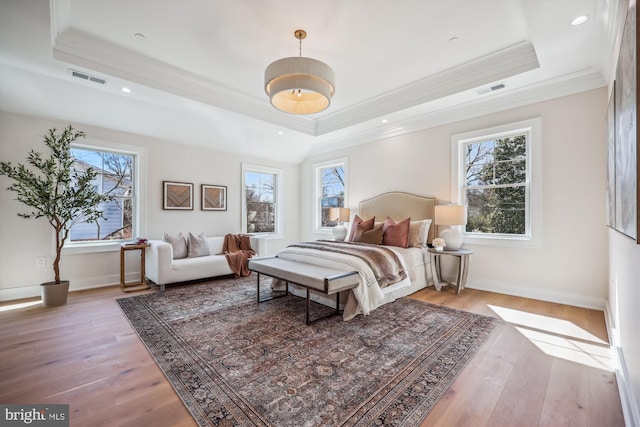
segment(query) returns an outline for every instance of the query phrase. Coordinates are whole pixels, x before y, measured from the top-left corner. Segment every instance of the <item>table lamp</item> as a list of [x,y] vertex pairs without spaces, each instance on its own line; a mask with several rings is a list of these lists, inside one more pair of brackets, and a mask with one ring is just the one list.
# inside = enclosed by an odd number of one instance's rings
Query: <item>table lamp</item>
[[332,233],[336,241],[344,241],[347,234],[347,230],[344,224],[345,222],[349,222],[350,218],[350,208],[330,208],[329,213],[329,220],[338,222],[338,224],[332,228]]
[[458,250],[462,246],[463,240],[463,236],[459,228],[462,225],[466,225],[467,221],[467,210],[466,206],[456,205],[439,205],[435,207],[435,214],[434,223],[439,226],[446,226],[440,230],[439,237],[443,238],[446,243],[445,250]]

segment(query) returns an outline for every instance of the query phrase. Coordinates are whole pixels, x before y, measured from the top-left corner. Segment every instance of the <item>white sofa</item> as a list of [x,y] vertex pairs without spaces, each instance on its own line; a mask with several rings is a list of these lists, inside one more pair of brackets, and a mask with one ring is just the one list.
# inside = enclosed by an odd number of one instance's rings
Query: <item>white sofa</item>
[[[228,264],[226,258],[222,253],[224,241],[224,236],[216,236],[214,237],[206,237],[211,255],[207,256],[191,258],[173,259],[173,248],[170,244],[161,240],[150,240],[145,257],[145,273],[147,278],[157,284],[163,292],[166,284],[182,282],[234,274]],[[252,248],[258,248],[257,238],[251,237]]]

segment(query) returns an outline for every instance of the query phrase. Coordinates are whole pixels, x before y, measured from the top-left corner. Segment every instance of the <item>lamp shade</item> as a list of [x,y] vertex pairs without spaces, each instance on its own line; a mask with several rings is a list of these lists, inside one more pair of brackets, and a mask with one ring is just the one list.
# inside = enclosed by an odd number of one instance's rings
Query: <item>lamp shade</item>
[[466,206],[456,205],[439,205],[435,207],[435,214],[434,223],[438,225],[466,225],[467,221],[467,210]]
[[336,221],[341,223],[345,222],[349,222],[350,218],[350,209],[348,208],[330,208],[329,213],[329,219],[332,221]]
[[333,71],[326,63],[307,57],[289,57],[276,60],[265,69],[265,90],[270,99],[272,105],[279,110],[290,113],[303,115],[321,112],[329,106],[334,93],[335,83],[335,76]]

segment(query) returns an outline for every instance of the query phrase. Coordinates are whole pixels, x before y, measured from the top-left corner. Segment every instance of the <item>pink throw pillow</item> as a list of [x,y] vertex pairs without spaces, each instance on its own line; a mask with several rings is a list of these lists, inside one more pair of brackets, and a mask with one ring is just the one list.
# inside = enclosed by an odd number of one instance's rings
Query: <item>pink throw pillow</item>
[[396,223],[391,217],[387,217],[384,223],[384,231],[382,245],[396,246],[406,248],[408,247],[410,222],[410,218],[406,218],[406,219]]

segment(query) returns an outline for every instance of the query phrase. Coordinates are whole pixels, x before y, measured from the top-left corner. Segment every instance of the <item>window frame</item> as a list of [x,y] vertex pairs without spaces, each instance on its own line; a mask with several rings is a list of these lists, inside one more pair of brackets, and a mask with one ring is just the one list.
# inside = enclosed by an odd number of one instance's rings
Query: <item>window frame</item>
[[122,243],[134,241],[136,236],[144,236],[146,231],[142,220],[140,219],[145,217],[145,185],[144,181],[145,151],[144,147],[131,146],[110,142],[87,139],[82,143],[75,143],[71,144],[71,148],[75,148],[87,150],[119,154],[124,154],[133,156],[133,175],[132,177],[134,189],[132,220],[132,239],[128,239],[101,241],[97,240],[90,241],[74,242],[67,240],[62,250],[62,254],[69,254],[103,252],[118,251]]
[[313,227],[312,232],[315,234],[323,234],[330,235],[332,232],[332,227],[325,227],[321,226],[322,212],[321,200],[322,188],[322,178],[321,174],[322,170],[331,167],[342,166],[344,171],[345,188],[344,191],[344,207],[349,207],[348,202],[348,158],[346,157],[315,163],[313,164],[314,176],[314,186],[312,206],[313,206]]
[[252,172],[275,175],[275,209],[274,232],[255,232],[250,234],[263,237],[272,238],[281,238],[282,234],[283,214],[282,216],[283,204],[282,191],[283,169],[246,163],[242,163],[241,196],[241,227],[243,233],[247,233],[247,221],[246,178],[246,172]]
[[465,144],[526,134],[527,154],[526,161],[527,165],[525,187],[525,235],[516,235],[492,233],[475,233],[462,230],[465,243],[483,245],[540,247],[542,243],[542,225],[541,156],[541,119],[538,117],[521,121],[489,128],[452,135],[451,140],[451,183],[451,201],[455,204],[466,204],[466,197],[465,190],[466,186],[465,163]]

